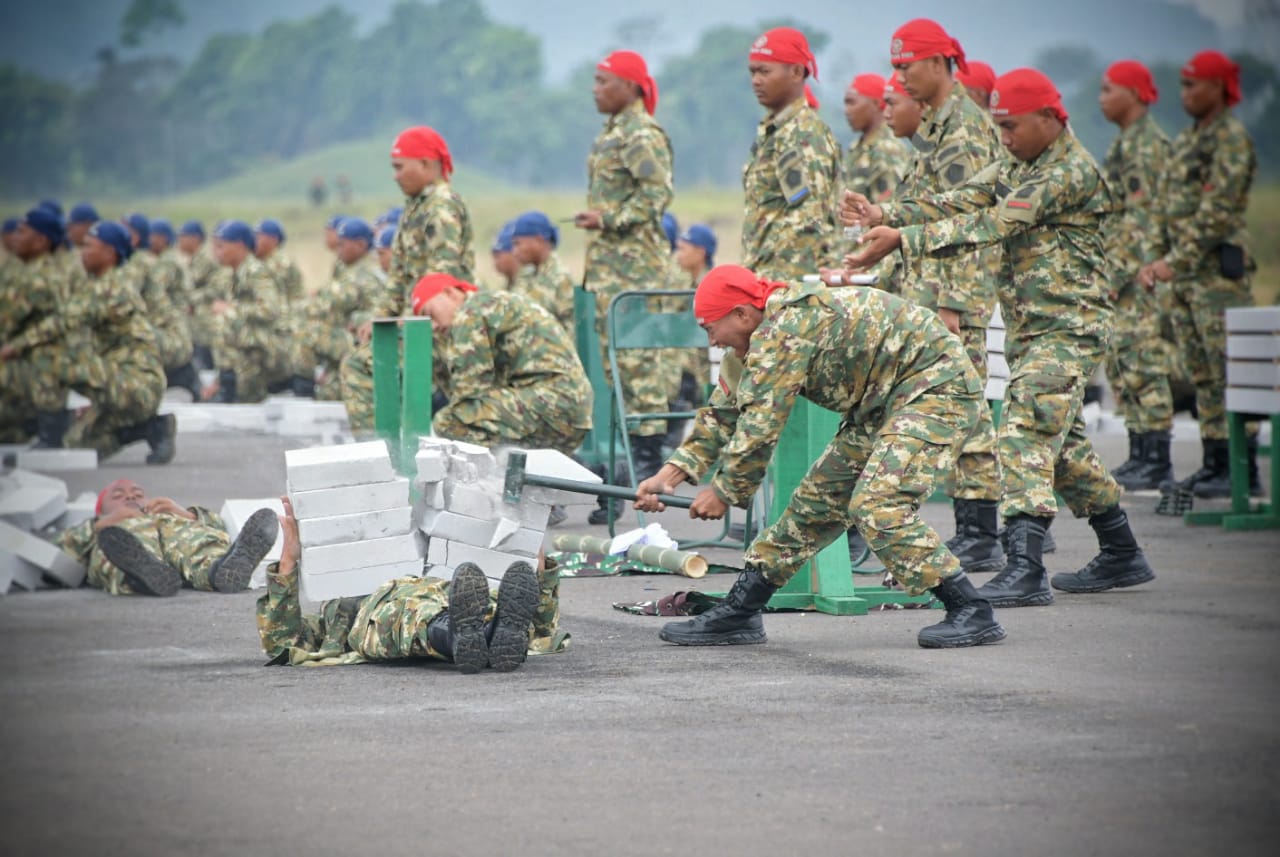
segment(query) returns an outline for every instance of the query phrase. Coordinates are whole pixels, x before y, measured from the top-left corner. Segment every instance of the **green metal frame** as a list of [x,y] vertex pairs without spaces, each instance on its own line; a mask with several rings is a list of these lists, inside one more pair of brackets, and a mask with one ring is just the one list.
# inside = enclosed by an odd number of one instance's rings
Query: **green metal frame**
[[1272,496],[1270,503],[1254,503],[1250,500],[1247,455],[1248,438],[1245,423],[1257,419],[1270,419],[1272,446],[1280,436],[1280,414],[1260,415],[1249,415],[1228,411],[1229,443],[1229,460],[1231,491],[1231,511],[1189,512],[1184,515],[1184,522],[1189,525],[1220,525],[1227,531],[1247,531],[1269,529],[1280,529],[1280,503],[1276,502],[1275,494],[1280,488],[1280,458],[1272,448],[1258,450],[1260,454],[1268,454],[1270,461],[1270,489]]
[[605,426],[610,426],[611,408],[609,398],[601,393],[608,389],[601,356],[601,346],[596,328],[596,300],[594,294],[577,285],[574,290],[575,343],[577,352],[593,391],[592,426],[576,453],[578,458],[588,467],[603,467],[608,465],[611,442]]
[[416,457],[419,436],[431,435],[433,380],[432,330],[429,318],[390,318],[374,320],[372,339],[375,432],[387,442],[393,463],[399,473],[412,479],[416,471]]

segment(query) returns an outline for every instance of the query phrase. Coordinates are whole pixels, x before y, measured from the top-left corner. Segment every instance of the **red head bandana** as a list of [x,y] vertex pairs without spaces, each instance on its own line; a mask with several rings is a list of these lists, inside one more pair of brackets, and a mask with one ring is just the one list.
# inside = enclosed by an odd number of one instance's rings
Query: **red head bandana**
[[894,94],[909,98],[909,96],[896,73],[889,75],[885,80],[885,85],[883,91],[883,97],[887,98],[888,95]]
[[611,73],[618,77],[638,85],[641,89],[644,107],[650,115],[654,114],[658,100],[658,88],[655,80],[649,75],[645,61],[640,54],[630,51],[616,51],[597,64],[597,69]]
[[1011,71],[999,77],[994,84],[990,98],[990,111],[995,116],[1014,116],[1035,112],[1042,109],[1050,109],[1059,120],[1065,123],[1069,115],[1063,106],[1060,94],[1050,79],[1036,69],[1024,68]]
[[816,110],[820,107],[820,102],[814,94],[810,86],[806,83],[804,91],[806,102],[809,107]]
[[996,75],[993,69],[989,64],[979,61],[967,61],[967,71],[958,71],[957,78],[962,85],[989,92],[992,90],[996,79]]
[[769,281],[758,277],[755,273],[744,267],[735,265],[720,265],[708,272],[697,286],[694,301],[694,313],[699,325],[721,320],[737,306],[747,304],[762,310],[768,298],[775,290],[788,287],[785,283]]
[[858,74],[851,82],[849,88],[859,94],[875,100],[880,108],[884,108],[884,99],[887,89],[887,81],[878,74]]
[[438,160],[441,164],[443,174],[446,179],[451,175],[453,168],[451,157],[446,143],[439,133],[427,126],[416,126],[403,130],[393,143],[391,154],[393,158],[421,159],[426,160]]
[[1218,51],[1202,51],[1191,58],[1181,70],[1182,77],[1192,79],[1222,80],[1226,88],[1226,106],[1233,106],[1241,101],[1240,76],[1240,66]]
[[1140,62],[1129,60],[1123,60],[1114,63],[1107,69],[1104,76],[1112,83],[1118,86],[1135,90],[1140,101],[1144,104],[1151,104],[1156,102],[1158,98],[1158,91],[1152,75],[1148,68]]
[[811,77],[818,80],[818,69],[815,58],[803,33],[793,28],[779,27],[768,31],[755,40],[749,54],[749,61],[801,65],[805,67]]
[[949,36],[937,22],[923,18],[917,18],[903,25],[894,33],[891,43],[891,63],[912,63],[935,56],[954,59],[958,70],[963,73],[969,71],[963,50],[958,41]]
[[479,289],[474,285],[458,279],[450,275],[441,273],[433,273],[423,276],[417,283],[412,293],[411,302],[413,311],[415,315],[419,313],[426,303],[449,288],[458,288],[466,292],[475,292]]
[[101,514],[105,500],[112,489],[118,485],[130,482],[128,479],[117,479],[108,484],[100,493],[97,498],[94,512],[96,516]]

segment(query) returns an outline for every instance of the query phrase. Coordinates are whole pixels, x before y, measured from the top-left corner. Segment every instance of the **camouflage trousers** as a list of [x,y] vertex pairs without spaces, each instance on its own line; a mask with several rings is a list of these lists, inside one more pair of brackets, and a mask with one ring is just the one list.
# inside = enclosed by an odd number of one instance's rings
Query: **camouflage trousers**
[[506,444],[537,448],[552,448],[570,456],[580,446],[590,426],[591,397],[583,401],[559,388],[555,378],[545,383],[518,388],[492,388],[477,396],[452,400],[433,417],[433,431],[440,437],[468,442],[488,447]]
[[844,424],[796,489],[782,515],[758,536],[743,556],[747,565],[760,567],[770,582],[781,586],[821,550],[854,525],[894,578],[911,594],[921,594],[960,571],[959,562],[917,510],[933,491],[938,477],[951,471],[964,441],[976,427],[986,406],[981,391],[968,389],[964,379],[954,379],[895,409],[878,428]]
[[194,347],[189,327],[183,319],[177,319],[171,323],[154,326],[156,347],[164,369],[175,369],[186,365],[191,359]]
[[[156,515],[139,515],[123,520],[118,526],[136,537],[150,553],[166,562],[180,573],[187,587],[202,591],[214,591],[208,577],[211,566],[228,551],[231,541],[225,529],[174,515],[160,514]],[[89,555],[86,583],[113,595],[133,594],[122,572],[95,548]]]
[[156,415],[166,387],[165,374],[156,353],[118,349],[104,355],[101,360],[105,382],[85,388],[81,391],[92,400],[92,405],[76,417],[65,438],[66,446],[95,449],[103,459],[122,447],[121,430],[138,426]]
[[[669,394],[673,380],[678,389],[683,357],[679,350],[628,349],[617,352],[617,361],[621,379],[622,396],[629,413],[657,412],[661,413],[669,411]],[[596,325],[601,347],[602,361],[606,382],[613,385],[612,372],[608,352],[607,313],[610,301],[623,289],[612,288],[594,291],[597,307]],[[667,429],[665,420],[648,420],[627,426],[627,431],[634,436],[664,435]],[[660,300],[655,298],[647,301],[651,303]]]
[[1001,511],[1005,519],[1018,515],[1053,517],[1057,513],[1056,489],[1076,517],[1086,517],[1118,504],[1122,491],[1091,446],[1081,415],[1085,386],[1101,358],[1106,343],[1086,337],[1075,354],[1062,354],[1052,361],[1030,359],[1011,368],[1011,378],[1006,390],[997,441],[1002,471]]
[[1123,416],[1128,431],[1142,433],[1172,429],[1173,401],[1169,378],[1170,373],[1168,347],[1161,334],[1161,312],[1156,298],[1141,287],[1134,285],[1124,291],[1117,302],[1111,344],[1105,363],[1106,375],[1116,401],[1118,412]]
[[0,403],[3,403],[6,417],[21,411],[33,415],[37,411],[56,411],[64,409],[69,388],[65,381],[76,355],[56,342],[33,348],[15,358],[0,361]]
[[341,364],[340,375],[341,398],[346,407],[350,429],[354,433],[371,433],[375,430],[374,414],[373,354],[371,342],[354,347]]
[[287,353],[277,350],[264,350],[257,348],[247,348],[232,350],[224,347],[214,349],[214,360],[219,369],[230,369],[235,372],[237,401],[243,403],[254,403],[264,401],[272,385],[290,379],[294,374]]
[[[996,431],[990,408],[980,409],[978,425],[962,446],[948,486],[948,495],[956,499],[977,500],[998,500],[1000,495],[1000,470],[996,450]],[[970,327],[961,327],[961,341],[984,387],[988,378],[986,328]]]
[[298,340],[300,344],[294,362],[300,375],[311,378],[314,372],[317,376],[315,399],[319,400],[342,401],[341,368],[344,359],[355,349],[354,338],[346,329],[315,323]]
[[1180,337],[1179,348],[1187,372],[1196,389],[1196,401],[1201,438],[1225,440],[1228,436],[1225,403],[1226,373],[1226,356],[1225,310],[1232,307],[1249,306],[1253,303],[1249,278],[1230,280],[1216,275],[1205,275],[1197,278],[1173,281],[1171,292],[1170,322]]

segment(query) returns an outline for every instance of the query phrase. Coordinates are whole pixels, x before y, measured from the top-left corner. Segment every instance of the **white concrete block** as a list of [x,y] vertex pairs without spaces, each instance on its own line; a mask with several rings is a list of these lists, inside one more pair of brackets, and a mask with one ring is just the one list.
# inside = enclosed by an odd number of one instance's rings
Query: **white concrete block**
[[1240,334],[1227,336],[1226,352],[1228,359],[1261,360],[1269,360],[1280,359],[1280,334]]
[[346,515],[305,519],[299,521],[299,534],[302,546],[307,547],[372,540],[407,534],[411,531],[412,507],[406,506],[391,509]]
[[23,530],[34,531],[45,527],[57,519],[66,509],[68,495],[66,483],[60,480],[18,468],[0,477],[0,520],[6,521]]
[[295,449],[286,452],[286,468],[289,493],[392,481],[396,476],[385,441],[376,440],[356,444]]
[[49,527],[59,532],[78,525],[94,517],[97,498],[92,492],[83,492],[75,498],[67,503],[66,510]]
[[497,476],[498,466],[492,454],[488,448],[460,441],[453,441],[448,451],[449,469],[449,478],[463,482],[475,482]]
[[444,565],[448,559],[448,550],[449,540],[443,537],[430,537],[425,558],[426,563],[433,565]]
[[510,518],[517,521],[520,527],[545,531],[549,520],[551,503],[535,502],[526,497],[522,497],[522,502],[516,505],[503,503],[499,513],[504,517]]
[[1243,361],[1231,360],[1227,362],[1226,378],[1228,387],[1256,387],[1270,389],[1280,388],[1280,362],[1262,361]]
[[1268,306],[1266,307],[1246,307],[1230,308],[1225,311],[1225,326],[1227,331],[1232,332],[1242,331],[1273,332],[1280,331],[1280,306]]
[[91,470],[97,468],[98,460],[96,451],[89,449],[34,449],[24,445],[15,445],[5,444],[0,446],[0,457],[12,461],[17,468],[42,472],[57,472],[73,470]]
[[451,466],[451,478],[439,484],[443,486],[444,508],[459,515],[485,520],[496,517],[495,509],[501,502],[501,489],[490,485],[454,480]]
[[492,535],[488,543],[484,545],[490,548],[497,548],[499,544],[514,535],[520,528],[518,522],[509,518],[503,517],[497,520],[493,529]]
[[301,559],[303,575],[320,575],[367,567],[417,560],[420,567],[422,557],[417,539],[411,534],[364,541],[313,547],[303,547]]
[[495,544],[489,545],[492,549],[507,553],[529,557],[536,557],[543,546],[545,534],[543,530],[520,528]]
[[986,332],[986,347],[989,354],[1003,354],[1005,350],[1005,341],[1006,333],[1003,328],[988,328]]
[[177,420],[179,432],[232,432],[267,433],[267,423],[264,404],[236,404],[186,403],[174,401],[162,401],[159,413],[172,413]]
[[344,515],[395,508],[409,504],[409,481],[405,478],[399,478],[388,482],[381,482],[349,487],[332,488],[310,491],[290,492],[289,496],[298,519]]
[[[0,522],[0,552],[13,555],[39,569],[42,574],[61,585],[71,588],[81,586],[87,572],[83,565],[51,543],[7,523]],[[14,578],[22,577],[20,571]]]
[[1008,379],[1010,372],[1009,366],[1003,354],[994,354],[988,353],[988,374],[989,378],[993,378]]
[[516,562],[530,562],[529,557],[510,554],[457,542],[449,542],[448,547],[448,559],[445,565],[452,570],[465,562],[475,563],[491,581],[500,581],[509,567]]
[[1271,414],[1280,412],[1280,390],[1267,390],[1255,388],[1245,388],[1227,387],[1226,392],[1226,410],[1236,412]]
[[[219,513],[230,538],[234,540],[238,535],[248,517],[260,509],[269,508],[278,516],[283,514],[283,506],[278,496],[269,498],[249,499],[234,498],[226,500]],[[279,560],[282,551],[284,537],[282,528],[277,533],[275,542],[259,564],[251,577],[249,588],[254,589],[266,587],[266,569],[268,565]]]
[[434,483],[445,479],[449,470],[449,460],[445,451],[439,448],[431,448],[427,449],[420,449],[415,456],[416,475],[414,482],[424,484]]
[[318,603],[336,598],[367,596],[388,580],[403,577],[417,577],[422,575],[423,565],[421,558],[351,569],[344,571],[317,575],[303,574],[300,580],[300,596],[305,601]]
[[444,482],[437,482],[420,486],[420,491],[421,499],[419,507],[423,509],[432,509],[441,510],[445,508],[445,503]]
[[0,549],[0,583],[4,583],[3,592],[8,593],[11,587],[24,591],[34,591],[44,587],[42,570],[33,564],[10,552]]
[[445,451],[452,447],[453,441],[440,437],[432,435],[419,436],[419,450],[438,449]]
[[[564,454],[552,449],[525,450],[526,458],[525,472],[527,476],[545,476],[592,484],[600,484],[602,479]],[[569,505],[594,505],[597,501],[595,495],[529,485],[524,488],[521,495],[522,502]],[[501,462],[504,475],[507,464],[505,454]]]
[[1003,401],[1007,384],[1006,379],[993,378],[989,378],[986,385],[985,396],[988,401]]
[[493,520],[473,518],[448,511],[430,509],[424,513],[419,529],[434,540],[456,540],[480,546],[489,546],[494,534],[495,524]]
[[451,581],[453,570],[444,564],[434,564],[426,566],[423,577],[433,577]]

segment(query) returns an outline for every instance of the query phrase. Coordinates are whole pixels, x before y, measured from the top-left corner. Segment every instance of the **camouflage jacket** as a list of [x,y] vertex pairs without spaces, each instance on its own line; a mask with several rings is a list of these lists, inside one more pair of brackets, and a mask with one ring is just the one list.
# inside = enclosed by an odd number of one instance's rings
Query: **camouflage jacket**
[[833,133],[803,98],[764,119],[759,125],[750,158],[744,168],[743,265],[762,276],[774,279],[798,279],[836,261],[837,212],[841,151]]
[[52,254],[45,254],[25,264],[15,272],[13,303],[0,309],[6,319],[6,325],[19,333],[8,342],[21,354],[34,347],[60,339],[69,328],[65,309],[68,293],[65,272]]
[[0,257],[0,344],[7,342],[18,330],[21,319],[19,315],[28,311],[23,305],[25,298],[22,282],[25,266],[17,256],[5,252]]
[[185,274],[177,258],[177,250],[169,249],[158,257],[148,253],[135,252],[123,268],[132,277],[135,290],[140,294],[149,313],[149,320],[159,330],[170,330],[182,328],[186,325],[190,299]]
[[553,251],[541,266],[523,266],[508,291],[527,297],[553,314],[571,336],[574,332],[574,280],[559,258],[558,254]]
[[327,291],[318,292],[312,299],[314,304],[322,307],[322,311],[318,314],[323,323],[336,328],[353,330],[364,322],[374,318],[372,311],[376,302],[385,289],[387,277],[378,264],[374,253],[370,252],[352,265],[343,265]]
[[[64,530],[59,536],[56,542],[59,548],[82,563],[88,565],[96,545],[96,517]],[[191,506],[186,509],[195,514],[197,518],[193,523],[225,530],[225,524],[219,515],[206,508],[198,506]],[[173,519],[177,517],[165,514],[164,519]]]
[[96,353],[100,356],[112,351],[123,350],[133,353],[156,352],[154,329],[149,319],[148,307],[136,287],[136,279],[123,268],[115,267],[100,276],[87,278],[88,287],[72,296],[67,302],[66,313],[73,330],[79,328],[93,333]]
[[201,246],[187,261],[187,269],[189,282],[192,290],[198,293],[207,287],[221,267],[213,257],[207,244]]
[[1160,231],[1158,212],[1159,183],[1168,163],[1169,140],[1149,113],[1145,114],[1118,135],[1109,148],[1103,164],[1104,172],[1112,191],[1123,206],[1107,224],[1104,234],[1105,248],[1118,278],[1113,287],[1117,293],[1133,288],[1138,270],[1143,264],[1156,258]]
[[274,279],[260,260],[250,254],[232,274],[229,300],[231,307],[223,319],[231,333],[229,343],[235,347],[277,352],[286,346],[290,331],[290,324],[284,301],[280,295]]
[[262,262],[275,281],[278,291],[289,308],[300,307],[306,296],[302,273],[297,264],[282,250],[277,248]]
[[722,465],[710,484],[720,497],[735,506],[745,506],[759,484],[798,395],[844,416],[844,422],[872,431],[916,435],[923,427],[896,419],[897,409],[944,383],[959,378],[969,392],[977,396],[982,386],[957,337],[950,336],[934,313],[878,289],[854,287],[832,289],[819,285],[796,285],[772,293],[764,309],[764,322],[753,334],[739,379],[722,377],[708,406],[698,412],[692,434],[669,460],[697,481],[718,461]]
[[1253,143],[1242,123],[1227,110],[1203,128],[1189,127],[1179,133],[1173,142],[1161,191],[1160,212],[1163,230],[1161,245],[1164,258],[1179,279],[1218,274],[1217,248],[1224,243],[1247,247],[1245,214],[1257,164]]
[[669,137],[638,100],[608,119],[594,142],[588,158],[588,209],[601,211],[602,228],[591,235],[586,251],[584,285],[589,291],[660,288],[669,245],[660,221],[673,196],[673,155]]
[[412,291],[421,277],[429,273],[446,273],[468,282],[474,282],[475,257],[473,232],[469,213],[462,200],[446,182],[426,187],[419,195],[408,199],[393,241],[391,269],[381,296],[372,308],[372,317],[391,317],[403,315],[411,304]]
[[861,193],[874,202],[883,202],[891,198],[908,173],[912,170],[913,153],[903,142],[896,138],[885,122],[864,134],[847,150],[843,167],[844,188]]
[[1004,246],[1000,301],[1007,330],[1006,351],[1010,365],[1029,357],[1051,368],[1083,338],[1106,342],[1111,316],[1109,295],[1112,273],[1102,245],[1101,226],[1118,208],[1096,162],[1070,130],[1065,130],[1033,162],[1000,161],[988,167],[963,186],[948,193],[885,204],[885,222],[895,225],[910,224],[901,231],[905,257],[948,257],[953,254],[992,245]]

